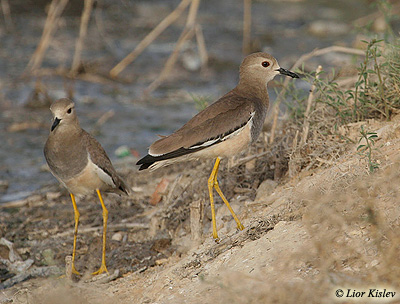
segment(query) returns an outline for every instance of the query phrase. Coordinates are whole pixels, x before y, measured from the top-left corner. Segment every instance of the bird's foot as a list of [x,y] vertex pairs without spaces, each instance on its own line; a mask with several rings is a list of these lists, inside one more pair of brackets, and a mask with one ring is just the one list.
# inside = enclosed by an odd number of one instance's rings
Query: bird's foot
[[76,269],[74,264],[72,264],[72,273],[76,275],[81,275]]
[[220,239],[217,234],[218,233],[213,233],[214,242],[215,241],[218,245],[220,241]]
[[102,263],[101,267],[99,268],[100,269],[92,273],[92,275],[97,275],[101,274],[105,272],[108,274],[108,271],[106,266],[105,263]]

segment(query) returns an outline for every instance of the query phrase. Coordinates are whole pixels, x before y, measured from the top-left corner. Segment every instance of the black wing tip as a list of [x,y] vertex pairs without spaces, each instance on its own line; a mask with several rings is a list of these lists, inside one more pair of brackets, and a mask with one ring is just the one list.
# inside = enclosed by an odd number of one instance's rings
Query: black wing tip
[[124,193],[129,196],[131,193],[130,188],[128,188],[126,184],[122,181],[121,182],[121,183],[118,188],[118,189]]
[[150,163],[143,164],[139,167],[139,171],[141,171],[147,169],[153,164],[155,163],[154,162]]
[[175,158],[178,158],[184,155],[196,152],[205,148],[209,146],[200,146],[198,147],[189,149],[182,147],[176,150],[157,156],[153,156],[149,154],[139,160],[136,164],[137,165],[141,165],[139,169],[139,171],[144,170],[148,168],[157,162]]
[[147,155],[139,160],[136,164],[136,165],[140,165],[139,171],[147,169],[153,164],[157,161],[156,157],[152,156],[148,154],[149,155]]

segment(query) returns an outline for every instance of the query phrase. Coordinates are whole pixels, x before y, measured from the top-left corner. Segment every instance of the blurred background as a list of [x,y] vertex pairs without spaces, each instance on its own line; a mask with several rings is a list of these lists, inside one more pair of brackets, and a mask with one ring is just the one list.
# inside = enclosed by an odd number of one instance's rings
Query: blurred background
[[[0,29],[0,203],[24,198],[33,192],[57,182],[46,169],[42,151],[52,121],[48,107],[53,100],[68,96],[76,102],[78,114],[82,127],[95,135],[117,166],[127,154],[142,155],[159,134],[168,134],[179,127],[195,114],[204,103],[212,102],[235,86],[238,80],[238,67],[245,54],[257,51],[266,51],[276,57],[283,68],[290,68],[300,56],[314,50],[334,45],[357,48],[361,48],[367,32],[378,34],[386,31],[387,1],[347,0],[336,1],[318,0],[198,1],[163,0],[139,1],[105,0],[93,1],[71,0],[1,0]],[[309,60],[303,69],[313,71],[320,63],[325,69],[347,67],[355,61],[352,54],[331,53]],[[141,46],[145,37],[160,25],[166,28],[151,38],[132,62],[121,63],[134,49]],[[275,99],[275,89],[279,90],[281,78],[270,85],[271,100]],[[299,81],[295,84],[306,92],[310,86],[306,81]],[[395,15],[399,8],[398,1],[391,1],[390,8]],[[176,61],[164,68],[172,53]],[[393,20],[392,28],[399,28],[398,21]],[[178,50],[174,53],[177,41],[181,42]]]

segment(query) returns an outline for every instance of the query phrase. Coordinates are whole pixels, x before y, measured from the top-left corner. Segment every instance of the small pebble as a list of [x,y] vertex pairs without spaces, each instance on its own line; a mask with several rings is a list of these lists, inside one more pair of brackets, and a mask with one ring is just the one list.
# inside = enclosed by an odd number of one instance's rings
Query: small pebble
[[167,258],[163,258],[163,259],[156,260],[155,263],[158,267],[159,266],[166,263],[168,260]]
[[121,241],[123,237],[122,233],[118,232],[116,233],[112,236],[112,240],[117,241]]
[[61,193],[59,192],[47,192],[46,195],[46,199],[49,200],[53,200],[58,199],[61,195]]

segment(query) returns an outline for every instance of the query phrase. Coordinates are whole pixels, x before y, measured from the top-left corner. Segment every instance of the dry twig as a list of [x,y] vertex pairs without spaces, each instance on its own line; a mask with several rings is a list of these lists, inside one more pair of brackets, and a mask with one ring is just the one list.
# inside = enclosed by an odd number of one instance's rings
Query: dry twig
[[[313,57],[320,56],[333,52],[337,52],[355,55],[361,56],[365,56],[365,51],[357,49],[344,47],[340,46],[331,46],[326,48],[320,49],[316,49],[309,53],[302,55],[295,63],[291,68],[291,70],[294,70],[301,66],[302,64]],[[283,84],[283,87],[276,99],[276,101],[272,109],[273,113],[273,122],[271,130],[271,134],[269,142],[273,144],[275,137],[275,132],[279,114],[279,107],[284,95],[285,95],[290,78],[286,78]]]
[[87,33],[88,24],[90,17],[93,5],[94,0],[85,0],[84,3],[84,7],[81,19],[80,27],[79,36],[76,42],[76,44],[74,56],[71,69],[71,75],[73,76],[77,74],[78,72],[79,67],[81,59],[81,54],[83,46],[83,43]]
[[203,223],[204,207],[204,199],[202,198],[200,199],[192,202],[190,206],[190,217],[191,237],[193,246],[195,247],[201,244],[202,240]]
[[[108,226],[108,231],[115,231],[123,229],[148,229],[150,225],[139,223],[119,223],[121,224],[109,225]],[[91,233],[97,231],[101,231],[103,228],[103,226],[100,226],[96,227],[90,227],[79,229],[79,234],[87,233]],[[74,234],[74,229],[70,229],[70,230],[50,236],[53,238],[59,238]]]
[[67,255],[65,258],[65,276],[68,281],[71,282],[73,281],[72,264],[72,257],[71,255]]
[[310,120],[309,122],[311,107],[313,102],[314,92],[316,88],[315,82],[319,79],[320,72],[322,71],[322,67],[323,66],[319,65],[316,70],[316,75],[315,80],[312,86],[311,87],[307,102],[307,106],[304,118],[303,129],[302,137],[300,143],[300,145],[304,145],[306,142],[308,136],[309,130]]
[[177,42],[175,47],[173,51],[165,64],[163,69],[159,75],[145,90],[145,95],[148,95],[161,85],[161,84],[166,78],[169,73],[176,62],[178,58],[179,52],[185,41],[191,39],[194,33],[194,28],[190,28],[190,29],[185,28]]
[[65,7],[69,0],[53,0],[50,5],[48,14],[40,41],[38,46],[28,64],[27,68],[30,72],[34,72],[39,69],[42,63],[45,53],[49,46],[52,37],[57,27],[62,13]]
[[169,73],[176,62],[178,58],[179,52],[184,43],[188,40],[190,40],[195,32],[195,24],[200,0],[192,0],[188,15],[187,21],[185,26],[179,38],[173,51],[167,61],[163,69],[157,78],[147,87],[145,91],[145,95],[149,94],[157,88],[166,78]]
[[243,27],[243,40],[242,53],[245,54],[251,53],[250,52],[251,30],[251,24],[252,16],[251,14],[252,0],[244,0],[244,6]]
[[206,48],[205,41],[201,26],[200,24],[197,24],[195,28],[196,42],[197,42],[199,54],[202,66],[205,67],[208,61],[208,53]]
[[190,3],[193,0],[182,0],[175,10],[172,12],[157,25],[137,46],[133,51],[129,54],[110,71],[110,77],[116,77],[132,62],[141,54],[144,50],[149,45],[169,26],[178,18]]
[[133,51],[129,54],[110,71],[110,76],[114,78],[118,76],[123,70],[143,52],[145,48],[149,45],[169,26],[179,17],[189,4],[191,3],[186,24],[177,42],[173,51],[165,64],[163,69],[159,75],[146,89],[144,93],[148,94],[155,90],[166,78],[169,73],[176,62],[180,51],[185,42],[193,37],[194,33],[196,36],[196,43],[197,41],[199,55],[203,66],[205,66],[208,60],[208,56],[204,41],[204,37],[200,26],[196,24],[196,19],[200,2],[200,0],[182,0],[175,10],[160,22],[137,46]]
[[[94,74],[89,72],[85,72],[87,73],[75,75],[74,78],[75,79],[81,80],[94,83],[98,83],[107,85],[114,84],[115,82],[107,77],[103,76],[104,75]],[[72,79],[70,74],[70,70],[62,67],[59,67],[55,69],[51,68],[42,68],[36,71],[35,70],[35,75],[38,76],[52,76],[54,75],[61,76]],[[131,82],[127,79],[123,80],[120,77],[117,81],[125,83],[129,83]]]
[[272,152],[268,151],[265,151],[263,152],[258,154],[254,154],[240,159],[235,163],[232,163],[234,164],[230,167],[238,167],[249,162],[253,160],[269,154],[270,153]]
[[183,175],[181,174],[179,174],[175,179],[172,185],[165,201],[165,206],[169,206],[170,203],[176,187],[180,182],[182,178]]
[[3,13],[3,16],[4,18],[7,31],[12,31],[13,29],[13,25],[11,17],[11,13],[9,4],[8,0],[1,0],[1,9]]
[[0,290],[3,289],[9,288],[14,285],[24,281],[30,278],[43,277],[47,277],[53,275],[61,275],[61,273],[60,269],[56,266],[45,266],[41,267],[32,267],[26,271],[15,276],[9,279],[8,279],[0,284]]
[[298,158],[299,154],[296,149],[297,149],[298,140],[299,130],[296,130],[295,136],[292,143],[292,152],[291,152],[289,161],[288,166],[288,172],[289,178],[291,178],[295,176],[300,171],[300,167],[298,162]]
[[[373,20],[375,20],[381,17],[383,17],[383,13],[380,11],[378,11],[359,18],[354,21],[355,26],[361,27],[365,26]],[[392,6],[391,14],[395,15],[399,13],[400,11],[400,4],[398,3]]]
[[101,126],[105,123],[111,118],[115,115],[115,111],[111,109],[103,114],[96,122],[94,126],[91,131],[92,134],[95,134],[99,132]]

